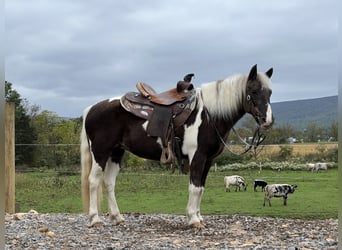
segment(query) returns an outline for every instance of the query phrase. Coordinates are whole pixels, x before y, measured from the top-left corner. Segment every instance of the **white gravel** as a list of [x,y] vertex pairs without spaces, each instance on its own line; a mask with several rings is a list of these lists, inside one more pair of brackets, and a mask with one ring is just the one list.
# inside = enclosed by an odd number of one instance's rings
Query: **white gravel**
[[28,214],[5,215],[6,242],[5,249],[131,249],[288,249],[292,250],[299,249],[337,249],[338,231],[338,223],[337,219],[321,220],[306,220],[271,218],[265,218],[245,216],[204,216],[205,228],[201,229],[195,229],[187,226],[185,216],[157,214],[124,214],[126,224],[119,226],[111,225],[108,217],[102,216],[107,225],[101,228],[87,228],[88,219],[86,215],[70,214]]

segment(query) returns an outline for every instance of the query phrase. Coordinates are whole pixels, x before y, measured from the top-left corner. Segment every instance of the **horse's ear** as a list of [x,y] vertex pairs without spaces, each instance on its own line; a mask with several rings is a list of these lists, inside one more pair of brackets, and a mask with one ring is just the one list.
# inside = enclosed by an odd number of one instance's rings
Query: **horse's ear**
[[267,75],[270,79],[273,73],[273,68],[271,68],[266,72],[264,73]]
[[255,80],[257,76],[257,65],[254,65],[251,69],[248,76],[248,80]]

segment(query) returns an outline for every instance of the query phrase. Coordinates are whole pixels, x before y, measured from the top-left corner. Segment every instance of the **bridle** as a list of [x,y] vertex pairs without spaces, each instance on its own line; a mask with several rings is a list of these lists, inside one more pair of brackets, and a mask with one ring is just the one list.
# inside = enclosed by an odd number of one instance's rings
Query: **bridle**
[[[254,118],[258,123],[258,124],[261,123],[261,118],[262,120],[261,114],[257,107],[256,106],[254,101],[250,94],[247,94],[246,99],[252,114]],[[266,105],[268,105],[267,103]]]
[[252,149],[255,157],[260,151],[257,151],[258,148],[261,143],[265,140],[266,136],[261,130],[259,125],[254,132],[251,142],[252,143],[249,143],[242,139],[233,126],[231,130],[234,132],[234,133],[244,145],[245,147],[244,151],[238,153],[232,150],[231,148],[225,141],[220,134],[214,122],[213,125],[217,134],[218,137],[221,142],[229,152],[235,155],[241,155],[246,153]]

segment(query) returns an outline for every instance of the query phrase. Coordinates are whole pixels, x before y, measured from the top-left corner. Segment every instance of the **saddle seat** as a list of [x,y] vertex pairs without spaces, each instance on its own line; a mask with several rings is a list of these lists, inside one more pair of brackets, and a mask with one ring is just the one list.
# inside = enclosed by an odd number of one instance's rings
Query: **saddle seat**
[[187,98],[189,94],[187,93],[193,89],[193,85],[189,82],[183,81],[179,81],[176,87],[161,93],[157,93],[152,87],[145,83],[139,82],[136,86],[139,91],[144,97],[148,98],[151,102],[162,105],[170,105],[183,100]]

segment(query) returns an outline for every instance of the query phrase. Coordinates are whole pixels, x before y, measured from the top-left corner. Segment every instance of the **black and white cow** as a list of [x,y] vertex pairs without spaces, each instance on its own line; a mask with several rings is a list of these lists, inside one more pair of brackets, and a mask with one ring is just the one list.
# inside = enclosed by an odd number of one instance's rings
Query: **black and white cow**
[[230,186],[236,186],[235,191],[242,189],[242,190],[246,191],[247,187],[247,184],[244,178],[238,175],[233,175],[231,176],[225,176],[224,179],[224,183],[226,190],[226,192],[230,192]]
[[271,206],[271,202],[270,201],[272,197],[283,197],[284,205],[287,205],[287,196],[290,194],[294,193],[294,192],[297,187],[297,185],[281,184],[273,184],[269,185],[266,185],[265,190],[264,204],[263,205],[264,207],[267,199],[270,207]]
[[254,182],[254,192],[257,192],[257,189],[255,189],[259,186],[262,187],[262,191],[264,191],[264,189],[267,184],[267,182],[263,180],[259,179],[255,179]]

